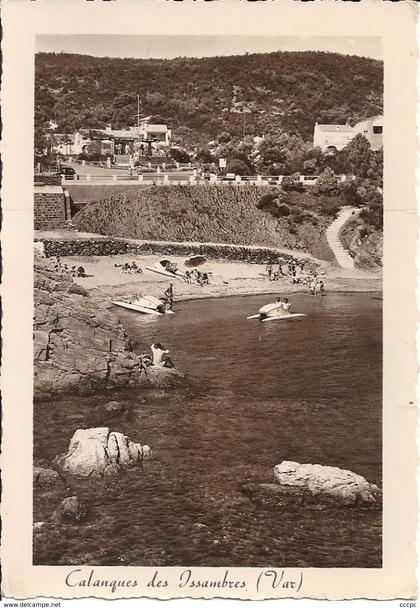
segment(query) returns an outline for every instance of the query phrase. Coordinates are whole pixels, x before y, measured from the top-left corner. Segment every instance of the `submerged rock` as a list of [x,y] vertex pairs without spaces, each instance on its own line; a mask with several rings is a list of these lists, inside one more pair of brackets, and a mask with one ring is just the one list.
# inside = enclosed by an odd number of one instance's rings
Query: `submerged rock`
[[75,432],[71,440],[68,453],[57,457],[56,462],[63,470],[73,474],[86,477],[91,476],[100,476],[117,473],[120,468],[138,465],[144,460],[153,457],[149,446],[131,442],[123,433],[113,432],[107,427],[87,429],[80,429]]
[[123,405],[116,401],[109,401],[105,406],[105,411],[110,414],[119,413],[123,412],[125,409]]
[[60,488],[64,486],[63,482],[59,474],[56,470],[47,468],[37,467],[33,467],[33,484],[40,487],[45,488]]
[[274,467],[274,474],[282,489],[286,491],[291,490],[295,492],[300,490],[319,500],[323,500],[344,506],[357,506],[367,504],[380,504],[382,496],[380,489],[375,485],[370,483],[363,477],[351,471],[334,467],[315,464],[302,464],[291,461],[285,461]]
[[54,511],[53,520],[56,523],[77,523],[86,517],[87,513],[87,507],[76,495],[63,499],[58,508]]

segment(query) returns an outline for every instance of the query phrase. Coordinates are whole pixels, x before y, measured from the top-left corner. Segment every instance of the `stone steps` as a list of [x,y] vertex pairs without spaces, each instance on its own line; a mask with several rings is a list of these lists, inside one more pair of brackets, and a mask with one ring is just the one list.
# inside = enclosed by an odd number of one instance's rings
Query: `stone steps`
[[343,246],[340,239],[340,232],[343,226],[355,211],[355,207],[343,207],[337,217],[328,228],[326,232],[327,241],[340,267],[346,269],[354,269],[354,261],[347,250]]

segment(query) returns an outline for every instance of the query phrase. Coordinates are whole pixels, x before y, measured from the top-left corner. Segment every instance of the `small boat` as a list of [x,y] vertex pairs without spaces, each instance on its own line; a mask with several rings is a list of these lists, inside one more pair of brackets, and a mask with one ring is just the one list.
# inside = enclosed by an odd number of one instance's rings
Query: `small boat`
[[177,278],[182,279],[185,277],[185,273],[179,269],[171,270],[166,269],[171,266],[171,262],[168,260],[161,260],[153,266],[145,266],[145,270],[152,272],[171,278]]
[[263,321],[282,320],[287,320],[293,318],[297,318],[307,316],[302,313],[291,313],[284,311],[281,301],[275,303],[271,303],[264,306],[258,311],[258,313],[247,317],[247,319],[258,319]]
[[191,255],[190,257],[185,260],[184,265],[188,267],[197,267],[203,264],[208,260],[205,256],[197,255]]
[[123,308],[146,314],[157,316],[162,316],[166,314],[174,314],[174,312],[166,307],[165,302],[153,296],[145,296],[143,297],[135,298],[127,300],[113,300],[112,304]]
[[287,314],[271,316],[263,319],[262,320],[263,322],[281,320],[288,320],[294,318],[305,317],[306,315],[302,313],[285,313]]

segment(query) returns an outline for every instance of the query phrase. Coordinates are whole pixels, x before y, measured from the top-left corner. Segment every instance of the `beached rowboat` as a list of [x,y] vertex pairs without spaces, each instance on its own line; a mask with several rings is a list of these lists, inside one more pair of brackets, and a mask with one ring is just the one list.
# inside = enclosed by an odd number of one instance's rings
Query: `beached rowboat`
[[172,310],[165,308],[165,303],[161,300],[153,296],[146,296],[135,299],[125,300],[113,300],[112,304],[126,309],[131,310],[145,314],[157,316],[162,316],[165,314],[175,314]]
[[161,260],[153,266],[145,266],[145,270],[173,279],[175,278],[182,279],[185,277],[185,273],[179,269],[171,270],[166,269],[171,265],[170,260]]

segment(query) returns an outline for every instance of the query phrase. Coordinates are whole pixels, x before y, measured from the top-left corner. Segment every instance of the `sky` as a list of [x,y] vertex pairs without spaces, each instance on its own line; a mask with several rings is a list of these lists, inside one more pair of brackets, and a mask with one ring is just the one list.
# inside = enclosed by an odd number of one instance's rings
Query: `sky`
[[190,36],[181,36],[167,35],[163,36],[139,35],[44,35],[36,37],[36,52],[62,52],[83,54],[104,57],[164,58],[185,57],[203,57],[252,53],[264,53],[276,51],[295,51],[316,50],[368,57],[382,60],[381,39],[376,37],[309,37],[287,36]]

